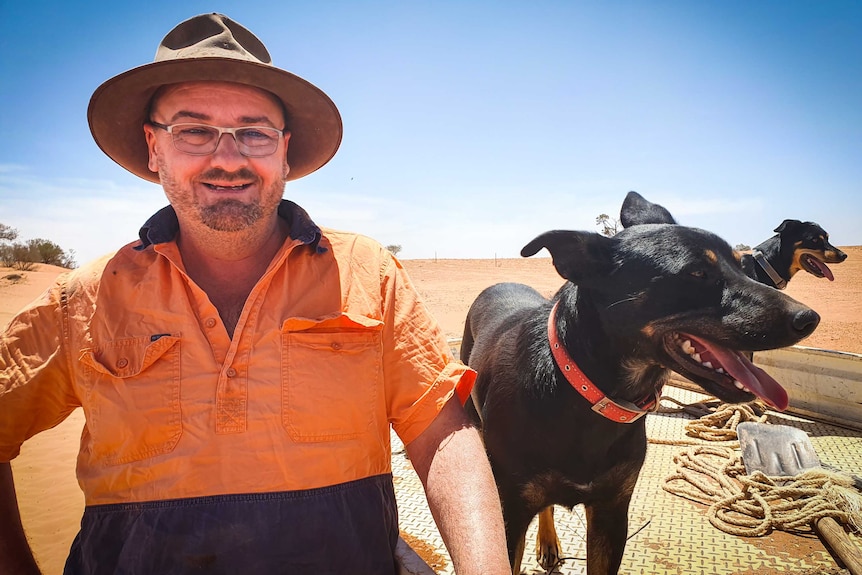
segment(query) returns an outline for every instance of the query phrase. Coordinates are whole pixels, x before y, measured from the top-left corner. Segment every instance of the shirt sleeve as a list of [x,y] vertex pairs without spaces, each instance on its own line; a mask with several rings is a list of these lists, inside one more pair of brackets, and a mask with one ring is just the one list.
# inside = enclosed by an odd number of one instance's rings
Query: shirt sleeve
[[457,394],[462,403],[466,401],[475,380],[475,372],[454,358],[442,330],[434,317],[430,314],[406,272],[396,258],[389,254],[382,273],[384,313],[384,368],[386,397],[390,423],[402,441],[407,445],[419,436],[430,424],[453,394]]
[[34,435],[59,424],[80,404],[73,390],[69,366],[68,350],[64,343],[65,308],[64,285],[61,277],[57,283],[17,314],[4,329],[0,339],[0,461],[7,462],[18,455],[22,443]]

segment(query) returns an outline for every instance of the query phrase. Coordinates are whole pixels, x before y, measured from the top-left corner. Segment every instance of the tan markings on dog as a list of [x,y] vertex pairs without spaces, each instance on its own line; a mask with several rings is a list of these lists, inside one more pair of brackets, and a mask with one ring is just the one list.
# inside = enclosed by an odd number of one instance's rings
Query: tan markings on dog
[[536,540],[536,557],[538,562],[544,569],[549,570],[555,566],[559,561],[561,550],[561,545],[555,529],[553,510],[553,506],[548,506],[539,513],[538,529]]
[[738,251],[739,250],[734,250],[733,253],[734,258],[738,261],[737,262],[741,263],[743,255],[742,252]]
[[789,267],[789,274],[791,278],[799,271],[803,269],[800,261],[801,257],[806,251],[798,249],[799,243],[796,244],[797,249],[794,250],[793,254],[792,261]]
[[655,333],[655,328],[650,324],[646,324],[641,330],[641,331],[646,337],[651,338],[653,337]]
[[713,250],[705,250],[704,254],[706,258],[709,262],[714,264],[718,262],[718,258],[716,254]]
[[[643,385],[643,382],[653,379],[656,390],[660,390],[665,384],[669,377],[669,373],[658,365],[652,362],[629,359],[622,365],[626,388],[638,388]],[[659,376],[650,378],[651,371]]]
[[592,487],[592,483],[584,484],[572,481],[557,471],[549,471],[544,473],[538,474],[521,487],[521,495],[529,507],[536,508],[543,508],[548,505],[547,500],[549,491],[554,490],[561,486],[582,491],[589,491]]

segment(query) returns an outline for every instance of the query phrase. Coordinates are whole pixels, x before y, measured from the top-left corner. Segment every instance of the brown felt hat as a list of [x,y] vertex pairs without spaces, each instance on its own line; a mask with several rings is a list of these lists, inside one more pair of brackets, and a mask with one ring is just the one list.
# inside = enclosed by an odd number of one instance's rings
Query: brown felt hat
[[288,155],[289,173],[287,180],[294,180],[317,170],[332,158],[340,145],[342,134],[341,117],[334,103],[318,88],[300,77],[272,65],[270,55],[261,41],[246,28],[221,14],[203,14],[178,24],[160,43],[153,63],[134,68],[103,83],[93,94],[88,109],[88,122],[96,143],[112,159],[131,172],[149,181],[159,182],[159,175],[148,168],[148,151],[143,130],[152,97],[160,86],[174,83],[196,81],[214,81],[233,82],[252,86],[271,92],[283,102],[286,113],[286,127],[291,133]]

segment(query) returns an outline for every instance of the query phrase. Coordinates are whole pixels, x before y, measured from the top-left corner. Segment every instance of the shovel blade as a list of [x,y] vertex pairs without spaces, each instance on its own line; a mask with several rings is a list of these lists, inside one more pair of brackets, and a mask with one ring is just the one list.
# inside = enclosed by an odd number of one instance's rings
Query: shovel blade
[[818,468],[822,465],[807,434],[803,431],[794,427],[753,422],[743,422],[736,427],[745,467],[748,474],[759,471],[769,476],[794,476],[806,470]]

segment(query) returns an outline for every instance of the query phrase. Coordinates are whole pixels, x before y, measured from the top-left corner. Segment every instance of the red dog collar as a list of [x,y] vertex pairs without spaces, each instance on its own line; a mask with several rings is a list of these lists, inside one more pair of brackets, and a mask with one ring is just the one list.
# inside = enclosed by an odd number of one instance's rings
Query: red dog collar
[[637,420],[654,409],[657,404],[658,393],[655,397],[650,397],[642,407],[628,402],[623,402],[625,406],[609,398],[588,379],[569,355],[558,337],[554,321],[559,303],[558,301],[550,312],[548,323],[548,337],[554,359],[557,365],[571,386],[582,396],[592,404],[592,410],[615,422],[622,423],[631,423]]

